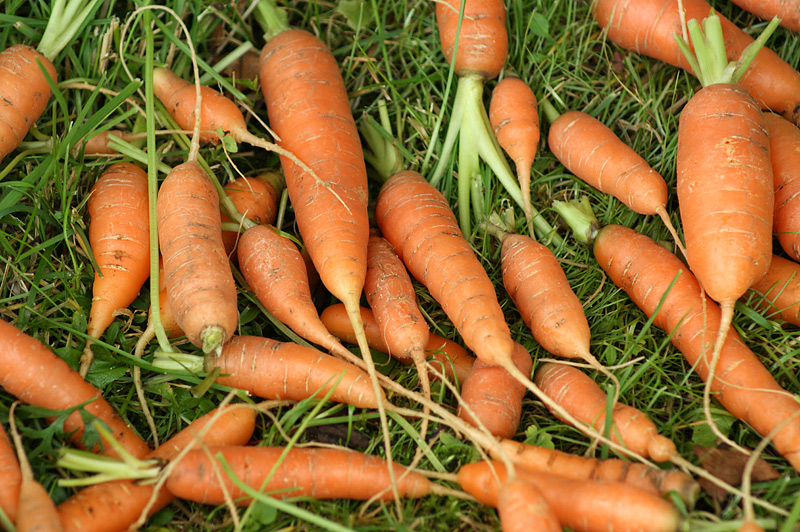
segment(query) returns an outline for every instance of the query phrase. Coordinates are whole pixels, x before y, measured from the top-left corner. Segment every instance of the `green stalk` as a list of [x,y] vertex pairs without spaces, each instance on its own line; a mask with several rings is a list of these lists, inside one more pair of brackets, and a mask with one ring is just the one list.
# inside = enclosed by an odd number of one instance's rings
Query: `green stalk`
[[37,49],[42,55],[52,62],[63,48],[67,46],[91,15],[101,4],[101,0],[54,0],[48,22]]
[[591,245],[600,229],[600,225],[594,214],[587,196],[584,196],[579,199],[575,199],[567,201],[553,201],[552,206],[555,211],[563,218],[572,230],[577,240],[584,244]]
[[284,10],[279,9],[273,0],[259,0],[255,7],[253,14],[256,20],[264,31],[264,37],[265,41],[269,41],[274,36],[289,28],[287,15]]

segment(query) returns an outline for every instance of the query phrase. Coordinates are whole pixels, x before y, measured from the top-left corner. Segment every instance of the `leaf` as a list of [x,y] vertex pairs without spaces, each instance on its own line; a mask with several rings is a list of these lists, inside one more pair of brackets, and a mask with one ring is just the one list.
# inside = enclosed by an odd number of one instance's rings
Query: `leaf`
[[[707,423],[702,422],[694,426],[692,434],[692,443],[701,446],[715,446],[717,437]],[[733,425],[737,420],[729,415],[717,415],[715,411],[715,415],[712,416],[715,424],[722,434],[728,436]]]
[[355,31],[362,29],[366,21],[370,20],[372,16],[372,5],[364,0],[342,0],[337,4],[336,11],[344,16],[349,26]]
[[552,38],[549,32],[549,20],[542,14],[535,12],[531,14],[529,25],[530,32],[534,35],[548,40]]
[[[238,153],[238,146],[235,140],[231,136],[226,134],[221,138],[223,138],[223,142],[225,149],[228,153]],[[217,132],[222,136],[222,128],[220,127]]]
[[[732,485],[740,485],[749,456],[735,449],[710,447],[695,445],[693,451],[700,461],[701,467],[716,477]],[[756,461],[751,474],[752,482],[761,482],[773,480],[780,478],[779,473],[765,460],[759,456]],[[724,489],[701,477],[698,482],[716,501],[721,502],[728,496],[728,492]]]

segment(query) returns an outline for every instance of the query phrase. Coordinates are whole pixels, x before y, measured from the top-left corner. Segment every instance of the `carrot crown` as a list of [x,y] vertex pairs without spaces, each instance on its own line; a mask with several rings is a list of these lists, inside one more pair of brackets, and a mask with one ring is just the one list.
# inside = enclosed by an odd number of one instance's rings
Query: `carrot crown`
[[702,25],[695,19],[687,20],[687,29],[693,50],[687,41],[676,34],[672,35],[689,63],[692,70],[704,87],[719,83],[737,83],[781,20],[774,17],[758,38],[744,49],[738,60],[730,62],[727,57],[724,38],[720,18],[712,10],[710,16],[702,20]]

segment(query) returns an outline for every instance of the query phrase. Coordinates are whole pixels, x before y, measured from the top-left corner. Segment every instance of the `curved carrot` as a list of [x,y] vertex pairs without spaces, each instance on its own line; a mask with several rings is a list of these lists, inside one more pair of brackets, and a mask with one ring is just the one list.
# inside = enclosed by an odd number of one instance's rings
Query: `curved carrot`
[[[472,370],[463,382],[457,415],[474,426],[483,425],[494,436],[505,438],[512,438],[519,427],[522,411],[522,401],[527,388],[501,367],[488,364],[479,359],[474,364]],[[514,342],[513,362],[523,374],[530,375],[533,364],[530,354],[521,344]]]
[[598,432],[603,433],[608,430],[610,439],[620,443],[638,455],[649,457],[658,462],[667,461],[675,455],[676,449],[672,441],[658,434],[655,424],[642,412],[630,406],[618,402],[614,404],[610,418],[613,426],[606,428],[608,397],[595,381],[576,368],[568,365],[555,363],[543,363],[534,373],[534,382],[550,397],[578,420],[594,427]]
[[379,400],[385,401],[385,396],[376,399],[369,377],[364,371],[350,363],[323,353],[315,349],[288,342],[281,342],[265,338],[250,336],[234,336],[223,348],[220,355],[211,354],[206,357],[205,370],[209,372],[218,367],[222,375],[215,380],[220,384],[246,390],[259,397],[267,399],[288,399],[297,401],[311,397],[323,398],[330,391],[330,400],[349,404],[361,408],[377,408]]
[[782,0],[730,0],[743,9],[750,12],[763,19],[769,20],[775,17],[780,18],[780,25],[800,34],[800,10],[796,4]]
[[763,113],[769,139],[769,149],[772,168],[774,197],[773,230],[783,250],[796,261],[800,261],[800,129],[790,122],[772,113]]
[[[679,470],[662,469],[636,462],[631,462],[614,458],[602,459],[568,453],[515,441],[508,438],[500,441],[500,448],[507,453],[513,463],[524,468],[578,481],[588,480],[599,481],[624,482],[659,495],[664,495],[674,491],[689,507],[693,506],[700,492],[700,485],[690,476]],[[500,455],[497,449],[492,448],[488,450],[494,459],[499,459]]]
[[[62,359],[54,354],[50,349],[36,339],[24,333],[6,321],[0,320],[0,386],[25,403],[53,410],[63,410],[87,403],[82,409],[103,421],[110,429],[115,438],[135,457],[140,458],[149,452],[147,445],[102,396],[101,392],[85,380]],[[64,420],[64,431],[70,434],[71,441],[80,446],[84,431],[84,423],[79,411],[75,411]],[[116,457],[115,451],[106,445],[101,452]],[[100,451],[97,446],[93,451]]]
[[506,10],[503,0],[467,0],[464,4],[464,10],[459,34],[458,29],[461,0],[444,0],[436,2],[435,12],[441,45],[446,59],[450,63],[455,53],[455,73],[459,76],[476,75],[486,80],[495,78],[502,69],[506,60],[508,44],[508,37],[505,24]]
[[[681,519],[675,507],[660,497],[631,485],[616,482],[586,481],[578,482],[517,467],[516,472],[518,478],[539,488],[547,503],[553,510],[561,525],[577,532],[672,532],[678,530]],[[485,504],[496,507],[500,490],[509,476],[502,462],[476,462],[462,466],[458,474],[458,481],[463,489]]]
[[416,172],[404,171],[392,177],[383,185],[377,199],[376,212],[377,223],[386,239],[390,242],[413,276],[425,285],[459,331],[468,347],[481,359],[490,365],[510,366],[514,347],[505,318],[497,300],[494,286],[472,249],[463,237],[456,220],[444,196]]
[[495,87],[491,96],[489,111],[489,118],[497,141],[515,163],[521,190],[524,212],[529,225],[532,221],[533,213],[530,197],[530,177],[531,167],[536,154],[540,137],[537,99],[528,84],[516,77],[504,77]]
[[[65,532],[107,532],[128,530],[139,518],[153,494],[154,486],[127,480],[120,480],[93,485],[83,489],[59,504],[57,509]],[[207,445],[243,445],[249,441],[254,431],[257,411],[247,405],[230,405],[220,409],[215,409],[198,418],[178,433],[148,454],[146,458],[171,459],[195,441],[201,430],[205,430],[200,440]],[[169,504],[175,498],[166,489],[162,489],[157,496],[156,502],[150,509],[148,515],[152,515]],[[203,429],[213,420],[211,427]]]
[[[231,200],[239,213],[248,218],[260,224],[273,224],[277,218],[280,193],[283,187],[283,177],[276,172],[266,172],[257,176],[245,176],[237,178],[224,186],[225,192]],[[235,231],[222,231],[222,237],[227,255],[233,259],[238,256],[235,252],[239,234]],[[229,218],[223,213],[221,217],[221,223],[230,222]]]
[[762,297],[755,300],[756,307],[767,313],[768,317],[776,317],[790,323],[800,326],[800,264],[777,255],[773,255],[771,260],[770,267],[764,276],[750,288]]
[[88,234],[91,248],[98,266],[93,283],[91,307],[87,327],[87,334],[90,338],[82,355],[80,373],[85,376],[94,355],[90,349],[91,339],[98,339],[114,319],[114,312],[126,308],[134,301],[149,275],[149,262],[150,258],[147,177],[145,170],[131,163],[118,163],[108,168],[93,186],[88,201],[88,212],[90,219]]
[[191,342],[207,353],[217,348],[233,335],[238,323],[237,292],[222,240],[218,195],[203,169],[196,162],[186,162],[174,168],[162,183],[158,193],[157,208],[159,243],[163,260],[165,283],[170,306],[180,327]]
[[[439,373],[443,374],[447,379],[463,382],[473,367],[475,358],[457,343],[430,332],[428,344],[424,347],[430,363],[438,372],[431,372],[430,378],[435,379],[439,378]],[[343,304],[339,303],[328,307],[320,314],[320,318],[328,330],[343,342],[355,344],[356,340],[349,318]],[[386,354],[394,353],[386,344],[382,336],[377,322],[371,309],[361,307],[360,311],[365,331],[370,348]],[[408,359],[400,362],[409,363]]]
[[496,504],[503,532],[525,532],[530,531],[553,532],[559,532],[563,530],[555,513],[546,501],[539,488],[523,480],[517,479],[504,483],[499,489]]
[[[601,230],[594,243],[594,253],[598,262],[617,286],[621,287],[648,316],[652,316],[660,304],[660,309],[654,319],[654,324],[669,334],[672,342],[702,379],[707,380],[709,373],[709,349],[717,332],[721,309],[710,299],[702,296],[698,281],[678,258],[649,238],[631,229],[615,225],[607,225]],[[773,445],[796,469],[800,469],[800,408],[794,397],[780,386],[754,353],[745,345],[735,330],[730,330],[719,354],[715,378],[709,387],[714,396],[731,414],[747,423],[762,436],[766,436],[780,424],[794,416],[773,438]]]
[[17,511],[20,495],[20,487],[22,480],[22,474],[19,462],[8,435],[2,425],[0,425],[0,476],[3,480],[0,484],[0,507],[12,523],[16,521]]
[[[657,59],[692,72],[688,62],[674,41],[673,34],[682,35],[681,21],[678,0],[600,0],[593,3],[593,13],[598,23],[606,32],[609,40],[622,47]],[[782,115],[787,119],[797,124],[800,120],[800,73],[769,49],[761,48],[753,63],[740,81],[741,86],[747,90],[759,104]],[[754,39],[720,15],[728,60],[736,60]],[[711,12],[711,8],[705,0],[682,0],[686,20],[692,19],[701,20]]]
[[[225,501],[220,481],[222,480],[227,491],[237,504],[246,505],[251,503],[224,473],[220,477],[214,474],[217,453],[221,454],[236,476],[247,485],[278,498],[307,496],[316,499],[329,499],[336,498],[366,500],[377,496],[379,500],[391,500],[390,477],[386,461],[376,456],[347,450],[324,448],[301,448],[228,446],[224,447],[211,447],[208,453],[202,450],[190,451],[176,465],[169,475],[165,487],[174,495],[183,499],[205,504],[219,505]],[[412,498],[425,496],[430,492],[432,484],[422,475],[397,464],[393,466],[400,496]]]

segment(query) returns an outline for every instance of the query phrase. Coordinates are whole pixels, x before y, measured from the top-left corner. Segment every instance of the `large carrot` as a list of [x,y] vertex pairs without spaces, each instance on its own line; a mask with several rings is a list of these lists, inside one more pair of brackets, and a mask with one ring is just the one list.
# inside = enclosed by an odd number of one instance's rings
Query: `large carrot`
[[[102,396],[101,391],[83,379],[81,375],[38,340],[24,333],[6,321],[0,320],[0,386],[25,403],[53,410],[63,410],[87,403],[82,409],[103,421],[124,447],[136,457],[144,456],[149,450],[147,445]],[[80,413],[76,410],[64,420],[64,431],[70,434],[70,439],[79,446],[84,433],[84,423]],[[103,454],[116,455],[114,450],[104,446]]]
[[[649,317],[658,311],[654,318],[654,324],[668,333],[672,342],[704,381],[709,378],[710,348],[716,335],[721,311],[711,299],[702,295],[698,281],[681,261],[667,250],[646,236],[622,226],[607,225],[599,233],[594,244],[594,253],[598,262],[617,286],[621,287]],[[714,381],[709,386],[714,396],[731,414],[747,423],[763,437],[777,429],[773,439],[774,446],[796,469],[800,469],[800,407],[792,394],[783,389],[754,353],[745,344],[733,329],[728,334],[720,352]]]
[[800,9],[797,4],[791,1],[781,0],[731,0],[733,3],[765,20],[769,20],[775,17],[779,17],[781,26],[788,28],[797,33],[800,33]]
[[205,172],[196,162],[189,161],[174,168],[163,182],[158,192],[157,209],[159,241],[164,267],[165,284],[170,306],[180,327],[194,345],[201,347],[206,353],[218,348],[233,335],[238,323],[237,292],[222,240],[218,195]]
[[[596,481],[574,481],[538,472],[516,468],[517,478],[530,483],[539,488],[547,503],[553,510],[562,526],[580,532],[664,532],[677,531],[681,517],[675,507],[657,495],[624,483]],[[496,507],[500,489],[509,477],[506,467],[501,462],[476,462],[462,466],[458,474],[458,481],[463,489],[485,504]]]
[[20,493],[19,492],[22,479],[22,474],[19,463],[9,437],[4,428],[0,424],[0,476],[3,480],[0,484],[0,508],[10,520],[13,523],[16,519]]
[[754,299],[756,306],[771,318],[778,318],[790,323],[800,326],[800,264],[777,255],[773,255],[768,272],[750,288],[761,296]]
[[[58,505],[58,512],[65,532],[121,532],[129,529],[140,517],[154,493],[154,486],[127,480],[118,480],[89,486],[76,493]],[[254,431],[257,411],[246,405],[231,405],[219,409],[215,409],[200,417],[147,455],[146,459],[170,460],[190,445],[194,445],[198,436],[204,445],[243,445],[249,441]],[[169,504],[175,498],[166,489],[162,489],[157,495],[154,505],[149,508],[148,515],[155,513]]]
[[81,359],[80,373],[85,376],[93,358],[90,339],[98,339],[114,319],[114,313],[129,306],[133,302],[149,275],[150,259],[147,178],[145,171],[132,163],[118,163],[108,168],[93,186],[88,200],[89,226],[89,242],[98,267],[93,284],[91,307],[87,327],[88,340]]
[[773,232],[776,236],[783,250],[796,261],[800,261],[800,129],[792,123],[772,113],[765,113],[764,118],[769,138],[769,147],[773,178],[774,200]]
[[[391,500],[391,479],[386,461],[376,456],[343,449],[227,446],[191,451],[180,459],[169,474],[166,487],[172,494],[180,498],[206,504],[218,505],[225,502],[223,486],[237,504],[250,504],[250,499],[223,473],[219,476],[213,473],[219,465],[217,455],[221,455],[237,477],[250,487],[261,490],[275,498],[307,496],[316,499],[331,499],[335,498],[365,500],[376,497],[380,500]],[[431,492],[433,484],[420,474],[396,464],[393,467],[400,496],[412,498],[425,496]]]

